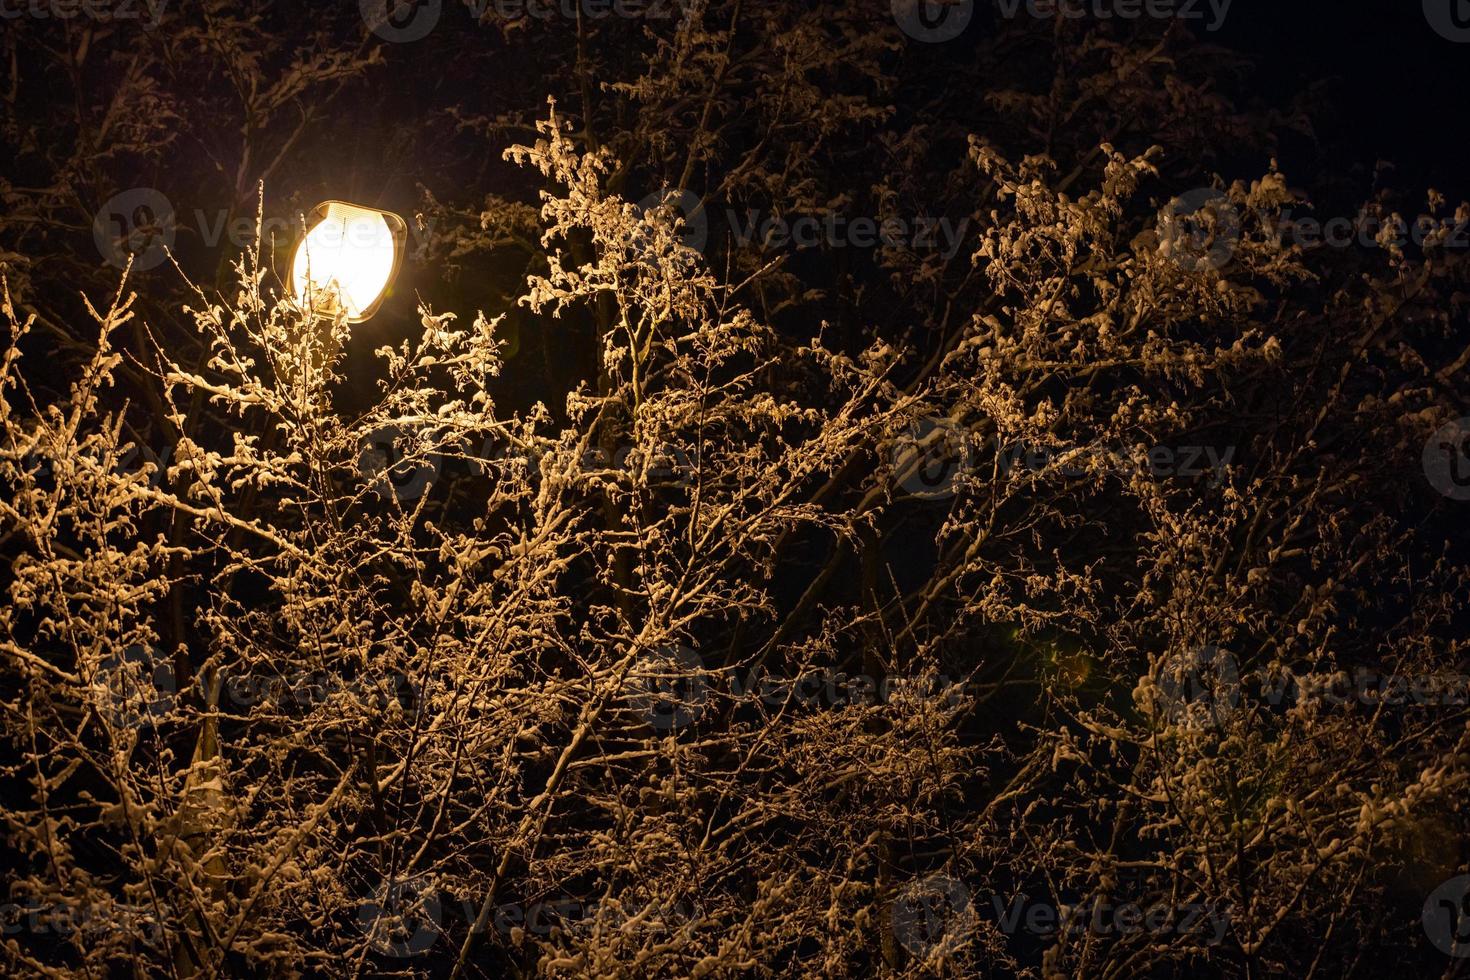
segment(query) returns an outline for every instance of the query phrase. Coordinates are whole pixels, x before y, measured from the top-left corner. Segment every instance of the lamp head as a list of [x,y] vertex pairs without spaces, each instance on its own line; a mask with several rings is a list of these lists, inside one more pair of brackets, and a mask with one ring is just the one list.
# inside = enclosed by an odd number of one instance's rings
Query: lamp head
[[298,301],[320,315],[334,316],[341,310],[349,324],[367,321],[380,306],[400,266],[407,239],[407,225],[401,217],[390,212],[339,201],[330,201],[317,205],[307,217],[305,235],[297,247],[292,265],[292,292]]

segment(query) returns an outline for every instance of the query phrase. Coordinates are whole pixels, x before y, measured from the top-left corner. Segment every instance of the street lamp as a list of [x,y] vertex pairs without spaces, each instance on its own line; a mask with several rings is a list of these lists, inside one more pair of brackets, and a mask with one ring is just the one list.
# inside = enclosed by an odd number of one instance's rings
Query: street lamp
[[335,317],[340,311],[348,324],[366,321],[378,310],[401,263],[407,237],[407,225],[401,217],[390,212],[339,201],[327,201],[312,209],[306,223],[306,234],[298,246],[292,263],[292,291],[297,300],[317,315]]

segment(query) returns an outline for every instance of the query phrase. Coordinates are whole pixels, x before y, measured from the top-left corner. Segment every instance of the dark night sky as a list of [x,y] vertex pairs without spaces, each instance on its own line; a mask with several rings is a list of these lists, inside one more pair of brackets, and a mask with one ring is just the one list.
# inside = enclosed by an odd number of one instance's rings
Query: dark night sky
[[1433,183],[1454,197],[1470,193],[1464,173],[1465,130],[1470,120],[1470,44],[1443,39],[1429,25],[1420,0],[1351,0],[1342,4],[1315,0],[1234,0],[1223,28],[1215,36],[1224,44],[1251,55],[1258,67],[1253,86],[1265,97],[1277,90],[1284,96],[1307,87],[1314,80],[1329,80],[1327,110],[1317,121],[1324,142],[1371,166],[1375,159],[1391,160],[1398,166],[1395,183],[1408,187]]

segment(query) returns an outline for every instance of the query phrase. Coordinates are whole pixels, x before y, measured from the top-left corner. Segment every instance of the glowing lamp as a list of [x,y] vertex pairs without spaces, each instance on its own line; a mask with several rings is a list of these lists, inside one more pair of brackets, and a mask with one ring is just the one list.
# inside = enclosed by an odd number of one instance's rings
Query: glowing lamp
[[343,312],[347,323],[358,323],[368,319],[378,310],[399,267],[406,244],[407,228],[403,218],[390,212],[337,201],[327,201],[315,207],[307,218],[305,235],[296,250],[292,267],[292,292],[298,301],[320,315],[333,316]]

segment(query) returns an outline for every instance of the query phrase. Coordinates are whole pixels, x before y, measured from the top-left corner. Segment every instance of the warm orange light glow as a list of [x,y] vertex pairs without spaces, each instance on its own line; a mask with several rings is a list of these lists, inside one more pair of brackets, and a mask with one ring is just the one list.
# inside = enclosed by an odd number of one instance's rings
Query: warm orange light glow
[[314,208],[307,222],[307,232],[295,254],[292,271],[292,290],[297,299],[315,310],[329,312],[344,309],[346,322],[355,323],[369,319],[378,309],[399,266],[406,241],[406,225],[402,218],[389,212],[331,200]]

